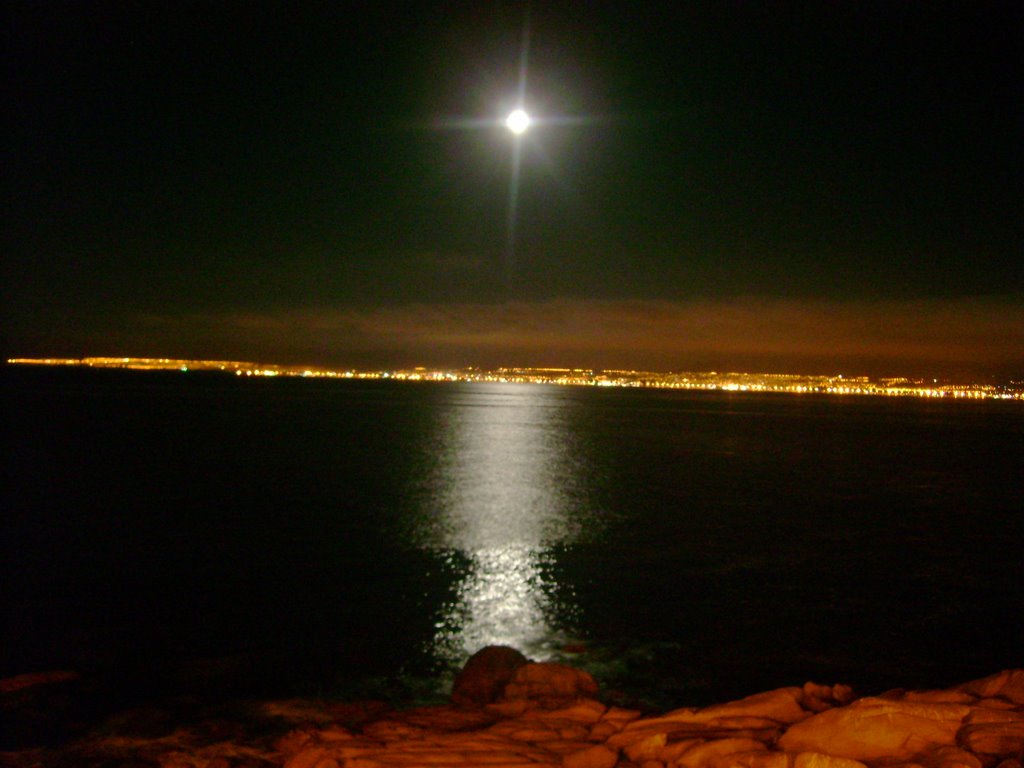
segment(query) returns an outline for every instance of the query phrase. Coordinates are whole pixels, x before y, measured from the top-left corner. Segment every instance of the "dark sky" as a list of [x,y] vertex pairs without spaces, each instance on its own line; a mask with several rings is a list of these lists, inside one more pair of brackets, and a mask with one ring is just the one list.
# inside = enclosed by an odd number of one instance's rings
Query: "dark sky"
[[[533,2],[526,102],[534,116],[583,119],[535,126],[522,137],[515,253],[506,244],[513,137],[499,122],[514,104],[526,6],[521,3],[238,3],[12,2],[3,11],[4,102],[3,351],[6,355],[162,355],[350,365],[526,365],[1024,376],[1024,5],[1017,2],[723,3]],[[472,130],[440,129],[458,118],[496,121]]]

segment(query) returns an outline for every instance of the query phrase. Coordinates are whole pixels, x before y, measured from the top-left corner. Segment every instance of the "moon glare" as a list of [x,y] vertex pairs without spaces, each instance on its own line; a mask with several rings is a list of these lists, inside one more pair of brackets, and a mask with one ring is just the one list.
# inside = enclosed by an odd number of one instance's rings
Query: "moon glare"
[[506,120],[506,127],[516,135],[524,133],[531,124],[531,120],[528,114],[523,109],[517,109],[510,113]]

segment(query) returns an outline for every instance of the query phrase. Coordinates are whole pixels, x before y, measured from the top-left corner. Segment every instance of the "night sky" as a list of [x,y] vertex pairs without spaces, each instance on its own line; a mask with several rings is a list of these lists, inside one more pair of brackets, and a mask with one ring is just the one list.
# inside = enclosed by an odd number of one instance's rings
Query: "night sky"
[[527,9],[524,3],[237,3],[13,2],[4,4],[2,350],[5,356],[113,355],[223,358],[361,367],[540,365],[1024,378],[1024,4],[1017,2],[634,3],[534,2],[531,7],[525,107],[540,123],[522,135],[514,246],[508,227],[514,137],[501,122],[515,104]]

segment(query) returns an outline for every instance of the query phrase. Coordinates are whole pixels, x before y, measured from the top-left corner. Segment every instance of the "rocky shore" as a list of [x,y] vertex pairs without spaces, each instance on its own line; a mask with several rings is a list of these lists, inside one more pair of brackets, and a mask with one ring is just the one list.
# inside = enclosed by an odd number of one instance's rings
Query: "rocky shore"
[[[758,693],[729,703],[651,714],[604,700],[593,678],[581,670],[557,664],[530,662],[512,648],[490,647],[473,656],[454,682],[451,704],[396,711],[384,702],[345,703],[305,700],[236,703],[185,715],[158,708],[135,709],[112,717],[79,738],[59,746],[32,746],[0,752],[0,765],[16,768],[90,766],[101,768],[407,768],[411,766],[479,766],[483,768],[706,768],[1021,768],[1024,757],[1024,670],[1008,670],[946,689],[922,691],[893,690],[876,696],[858,697],[848,686],[810,683]],[[51,674],[51,678],[25,677],[0,681],[0,692],[9,714],[12,701],[36,686],[59,685],[69,678]]]

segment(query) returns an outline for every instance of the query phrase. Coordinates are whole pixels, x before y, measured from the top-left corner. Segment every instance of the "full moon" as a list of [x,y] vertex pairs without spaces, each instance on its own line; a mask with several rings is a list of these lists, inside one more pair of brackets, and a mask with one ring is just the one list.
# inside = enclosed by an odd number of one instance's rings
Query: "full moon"
[[531,120],[528,114],[523,109],[517,109],[510,113],[505,122],[509,130],[518,135],[524,133],[531,124]]

